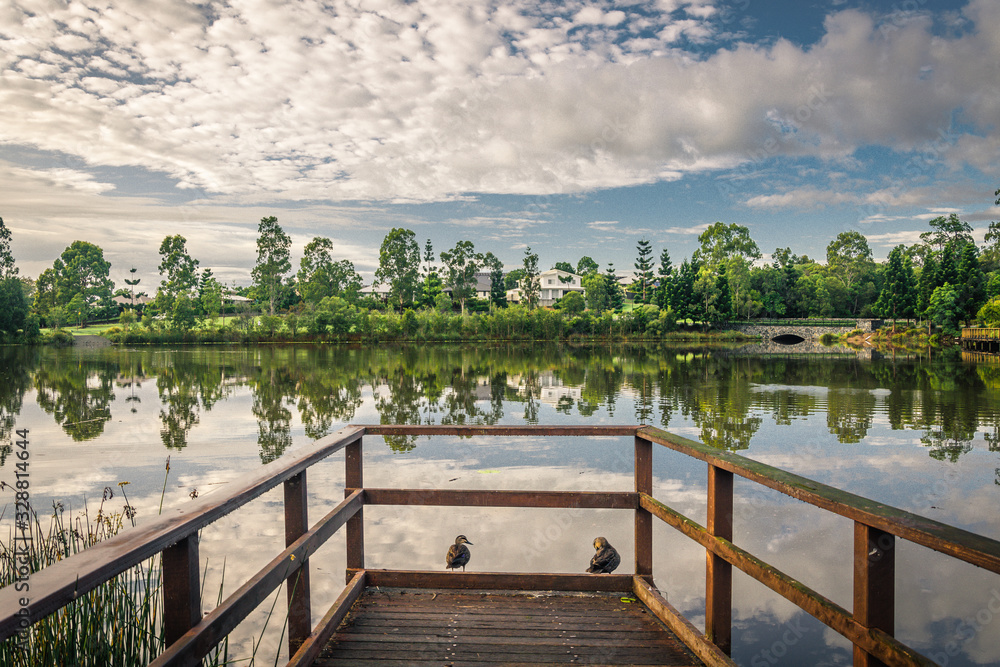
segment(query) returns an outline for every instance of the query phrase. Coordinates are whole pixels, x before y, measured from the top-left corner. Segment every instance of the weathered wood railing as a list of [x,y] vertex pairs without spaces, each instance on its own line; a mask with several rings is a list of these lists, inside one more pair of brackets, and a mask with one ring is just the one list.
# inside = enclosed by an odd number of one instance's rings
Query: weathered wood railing
[[[832,488],[799,476],[650,427],[628,426],[397,426],[350,426],[267,466],[237,482],[220,497],[209,496],[146,525],[136,528],[32,575],[28,622],[35,622],[130,567],[162,552],[167,649],[153,665],[194,665],[286,579],[288,594],[290,665],[308,665],[364,585],[482,588],[633,591],[709,665],[733,664],[724,656],[731,648],[732,568],[736,566],[852,641],[855,665],[931,665],[936,664],[893,638],[895,538],[904,539],[1000,574],[1000,542]],[[364,569],[363,505],[445,505],[450,506],[629,509],[634,511],[634,575],[463,573]],[[514,436],[628,436],[634,439],[635,491],[626,492],[575,492],[385,489],[364,487],[362,435]],[[854,521],[854,611],[849,611],[733,544],[734,474]],[[286,549],[208,615],[201,617],[197,534],[201,528],[266,492],[284,482]],[[671,525],[706,549],[706,633],[702,635],[652,588],[654,516]],[[652,451],[655,443],[703,461],[708,465],[707,525],[703,527],[653,498]],[[346,523],[348,587],[314,630],[310,619],[308,557]],[[340,449],[345,449],[345,499],[309,529],[305,469]],[[14,635],[22,620],[18,593],[10,587],[0,590],[0,640]]]

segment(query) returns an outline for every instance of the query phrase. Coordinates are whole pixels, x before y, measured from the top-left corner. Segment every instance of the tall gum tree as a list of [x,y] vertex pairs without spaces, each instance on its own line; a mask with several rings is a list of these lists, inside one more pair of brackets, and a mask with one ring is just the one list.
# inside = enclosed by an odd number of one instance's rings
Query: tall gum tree
[[401,310],[408,304],[413,302],[418,284],[421,254],[413,231],[402,228],[393,228],[384,239],[380,247],[379,266],[375,273],[376,284],[388,284],[390,289],[390,299],[396,301]]
[[277,217],[269,216],[261,219],[258,229],[257,249],[258,253],[257,263],[252,272],[253,281],[259,298],[267,301],[269,314],[274,315],[276,306],[281,290],[283,277],[292,269],[289,254],[292,239],[280,228]]

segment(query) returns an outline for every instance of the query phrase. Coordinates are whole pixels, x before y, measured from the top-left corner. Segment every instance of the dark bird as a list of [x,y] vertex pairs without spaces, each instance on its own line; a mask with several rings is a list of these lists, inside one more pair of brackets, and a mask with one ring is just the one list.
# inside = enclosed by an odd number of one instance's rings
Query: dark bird
[[596,553],[592,558],[587,572],[592,573],[611,573],[620,565],[620,556],[614,547],[610,545],[605,537],[597,537],[593,543]]
[[464,545],[468,544],[473,545],[464,535],[458,535],[455,540],[455,543],[449,547],[446,557],[446,569],[456,569],[461,566],[464,572],[465,568],[469,561],[471,556],[470,550]]

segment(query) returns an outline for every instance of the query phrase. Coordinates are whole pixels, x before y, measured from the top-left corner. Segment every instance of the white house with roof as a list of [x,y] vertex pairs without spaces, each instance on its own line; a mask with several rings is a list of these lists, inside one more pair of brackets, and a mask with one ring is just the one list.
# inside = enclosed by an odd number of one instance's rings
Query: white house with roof
[[[584,293],[581,276],[557,269],[550,269],[539,274],[539,306],[552,306],[557,301],[570,292]],[[520,283],[519,287],[508,291],[507,298],[509,303],[519,303],[524,298]]]

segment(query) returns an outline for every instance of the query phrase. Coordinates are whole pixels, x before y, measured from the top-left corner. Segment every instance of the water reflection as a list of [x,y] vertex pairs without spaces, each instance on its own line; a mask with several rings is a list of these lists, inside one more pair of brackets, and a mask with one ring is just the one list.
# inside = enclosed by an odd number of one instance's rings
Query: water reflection
[[[1000,489],[1000,365],[964,362],[957,353],[866,359],[850,353],[759,355],[743,350],[655,346],[488,346],[360,347],[341,346],[215,347],[176,349],[0,350],[0,474],[9,474],[12,429],[27,426],[38,432],[32,462],[32,489],[39,501],[85,495],[128,478],[143,520],[155,515],[164,483],[164,455],[173,456],[165,507],[185,502],[191,487],[207,493],[233,477],[349,423],[474,424],[567,423],[648,423],[891,504],[993,537],[1000,537],[1000,518],[993,512]],[[372,511],[366,529],[371,566],[440,568],[443,547],[464,531],[477,544],[476,563],[484,570],[579,571],[590,558],[592,538],[603,533],[630,559],[632,521],[627,512],[383,508]],[[495,444],[473,439],[366,438],[366,479],[373,487],[627,490],[632,484],[631,442],[579,439],[561,444],[539,439]],[[850,522],[815,514],[802,504],[738,489],[737,542],[849,608],[850,604]],[[899,633],[932,652],[955,638],[957,621],[987,605],[997,580],[956,568],[932,554],[900,551],[900,572],[934,573],[899,584]],[[849,663],[850,649],[780,599],[738,583],[734,611],[740,664],[763,660],[786,628],[806,628],[780,664]],[[226,580],[239,584],[283,545],[280,495],[205,530],[201,551],[213,578],[228,556]],[[704,552],[665,527],[658,527],[654,573],[674,604],[697,621],[704,607]],[[656,496],[697,521],[704,522],[704,465],[655,455]],[[308,472],[313,518],[343,498],[343,459]],[[315,559],[317,569],[331,575],[314,592],[317,618],[342,589],[342,537],[337,537],[330,558]],[[952,665],[1000,660],[1000,641],[985,632],[966,642]],[[508,539],[512,533],[527,539],[528,552]],[[250,645],[259,631],[246,631]]]
[[[568,419],[588,419],[600,411],[612,419],[670,427],[676,415],[697,425],[697,438],[717,448],[735,451],[749,449],[765,420],[779,426],[822,413],[829,431],[844,445],[865,441],[876,419],[886,419],[893,430],[917,430],[931,457],[954,463],[970,451],[980,428],[992,452],[1000,445],[1000,419],[995,408],[1000,391],[1000,366],[964,363],[957,354],[872,360],[846,355],[789,355],[753,356],[745,351],[657,347],[537,346],[352,348],[327,346],[238,349],[63,351],[3,349],[2,432],[6,449],[11,427],[27,386],[37,389],[37,403],[75,442],[99,438],[119,405],[136,413],[142,382],[154,382],[159,399],[160,439],[166,449],[181,450],[205,413],[240,389],[249,389],[257,422],[260,462],[272,461],[290,447],[293,410],[311,438],[318,438],[353,418],[369,390],[381,423],[496,424],[507,418],[536,424],[543,404]],[[416,446],[412,438],[398,437],[388,444],[402,453]],[[619,414],[621,397],[628,396],[629,414]]]

